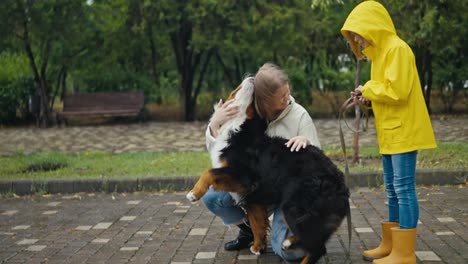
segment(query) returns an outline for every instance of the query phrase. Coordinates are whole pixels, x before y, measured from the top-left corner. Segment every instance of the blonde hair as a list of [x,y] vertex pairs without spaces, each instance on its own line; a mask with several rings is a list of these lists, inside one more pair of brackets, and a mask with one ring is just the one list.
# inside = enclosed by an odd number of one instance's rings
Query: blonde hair
[[276,118],[278,113],[276,113],[272,106],[274,99],[274,95],[278,89],[289,83],[289,79],[286,73],[282,70],[276,65],[272,63],[266,63],[260,67],[255,76],[254,81],[254,92],[255,106],[257,112],[261,118],[267,118],[268,120],[272,120]]
[[348,42],[350,46],[352,51],[358,60],[362,60],[366,58],[364,54],[362,53],[361,49],[358,44],[353,39],[350,33],[352,33],[357,34],[351,31],[343,31],[343,34]]

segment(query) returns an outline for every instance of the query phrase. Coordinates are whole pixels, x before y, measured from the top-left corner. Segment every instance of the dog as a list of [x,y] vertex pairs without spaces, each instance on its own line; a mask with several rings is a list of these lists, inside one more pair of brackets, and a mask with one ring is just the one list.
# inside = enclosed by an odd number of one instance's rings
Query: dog
[[292,152],[285,146],[286,138],[266,136],[267,123],[256,114],[253,99],[253,80],[248,78],[230,95],[239,109],[239,114],[220,128],[214,147],[210,154],[213,168],[204,172],[186,197],[193,202],[199,200],[212,185],[214,190],[229,192],[246,213],[254,236],[254,242],[250,249],[252,253],[259,255],[266,247],[266,235],[269,229],[268,210],[272,208],[282,208],[285,222],[294,235],[283,241],[283,249],[301,248],[307,253],[301,263],[316,263],[326,252],[325,244],[333,233],[339,228],[343,219],[349,212],[349,190],[345,183],[343,174],[325,154],[317,147],[310,145],[298,152]]

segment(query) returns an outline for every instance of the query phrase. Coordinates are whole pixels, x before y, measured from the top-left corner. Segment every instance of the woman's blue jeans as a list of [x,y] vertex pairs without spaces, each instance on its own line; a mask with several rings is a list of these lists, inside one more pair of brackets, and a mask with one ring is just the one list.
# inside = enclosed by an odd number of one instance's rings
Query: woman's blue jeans
[[[210,187],[206,194],[202,197],[202,201],[205,205],[212,213],[221,218],[225,225],[237,225],[242,223],[247,220],[244,212],[241,208],[237,206],[235,201],[229,193],[215,191]],[[279,256],[288,261],[304,258],[305,254],[301,249],[282,251],[282,242],[288,237],[292,235],[292,233],[284,222],[282,212],[279,208],[273,211],[274,215],[271,230],[271,243],[273,251]]]
[[416,228],[419,216],[419,209],[415,185],[416,159],[417,155],[417,151],[407,153],[388,155],[382,155],[385,188],[388,200],[389,222],[400,222],[400,229],[411,229]]

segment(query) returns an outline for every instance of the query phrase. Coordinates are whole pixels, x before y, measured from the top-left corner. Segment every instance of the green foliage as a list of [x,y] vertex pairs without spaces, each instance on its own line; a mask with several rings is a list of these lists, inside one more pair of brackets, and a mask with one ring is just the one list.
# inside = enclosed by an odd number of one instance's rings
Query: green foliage
[[[16,72],[13,68],[27,66],[27,76],[8,81],[8,85],[1,79],[2,112],[8,112],[9,120],[16,119],[14,114],[23,103],[16,103],[18,90],[28,85],[36,73],[46,85],[48,95],[62,94],[62,89],[72,92],[82,92],[143,89],[148,102],[165,105],[177,102],[181,108],[192,111],[210,101],[203,93],[214,97],[211,103],[237,85],[247,73],[253,74],[264,62],[273,62],[284,68],[289,75],[294,87],[294,94],[302,104],[312,104],[311,92],[347,91],[354,88],[355,72],[354,58],[340,33],[340,29],[347,15],[361,0],[264,1],[228,1],[210,0],[188,1],[152,0],[78,1],[57,0],[41,1],[4,0],[0,12],[0,48],[23,59],[15,61],[10,59],[9,72]],[[463,0],[410,1],[384,0],[384,4],[392,16],[399,35],[411,45],[415,53],[423,84],[433,79],[434,89],[440,89],[447,111],[461,99],[468,70],[466,56],[468,7]],[[370,76],[369,63],[362,67],[362,84]],[[26,53],[25,43],[30,43],[32,56]],[[36,88],[40,83],[36,77]],[[26,26],[29,34],[26,39]]]
[[34,83],[31,76],[27,59],[25,56],[20,55],[7,52],[0,53],[0,124],[11,122],[19,118],[23,118],[26,116],[28,108],[28,99],[29,95],[33,94],[34,88]]
[[466,36],[468,33],[467,23],[468,19],[466,15],[468,8],[464,0],[408,1],[390,0],[386,3],[393,18],[398,32],[402,38],[408,42],[414,51],[423,88],[432,84],[436,90],[440,90],[442,98],[444,102],[445,112],[452,112],[455,103],[463,97],[458,95],[466,90],[464,87],[465,81],[468,80],[468,63],[466,58],[468,43]]

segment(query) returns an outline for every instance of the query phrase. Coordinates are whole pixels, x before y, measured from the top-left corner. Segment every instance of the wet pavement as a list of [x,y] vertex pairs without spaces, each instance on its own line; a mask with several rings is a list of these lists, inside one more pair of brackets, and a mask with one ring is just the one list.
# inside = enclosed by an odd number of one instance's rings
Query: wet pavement
[[[265,254],[258,256],[253,255],[247,250],[228,252],[223,249],[224,243],[235,238],[237,234],[236,228],[226,227],[200,203],[191,203],[186,200],[184,192],[165,193],[159,192],[149,193],[121,193],[115,194],[93,193],[81,193],[70,195],[41,195],[14,197],[4,197],[0,199],[0,263],[154,263],[158,264],[221,263],[232,263],[239,264],[262,263],[268,264],[285,263],[273,254],[270,246]],[[466,185],[449,186],[417,187],[420,207],[420,221],[418,226],[417,251],[418,263],[468,263],[468,231],[467,226],[468,206],[468,189]],[[365,249],[377,246],[381,234],[379,222],[385,218],[386,210],[384,191],[379,188],[360,188],[352,190],[352,227],[351,256],[348,263],[369,263],[363,261],[360,254]],[[342,226],[327,244],[329,263],[345,263],[348,242],[346,222]],[[326,263],[323,259],[319,263]]]

